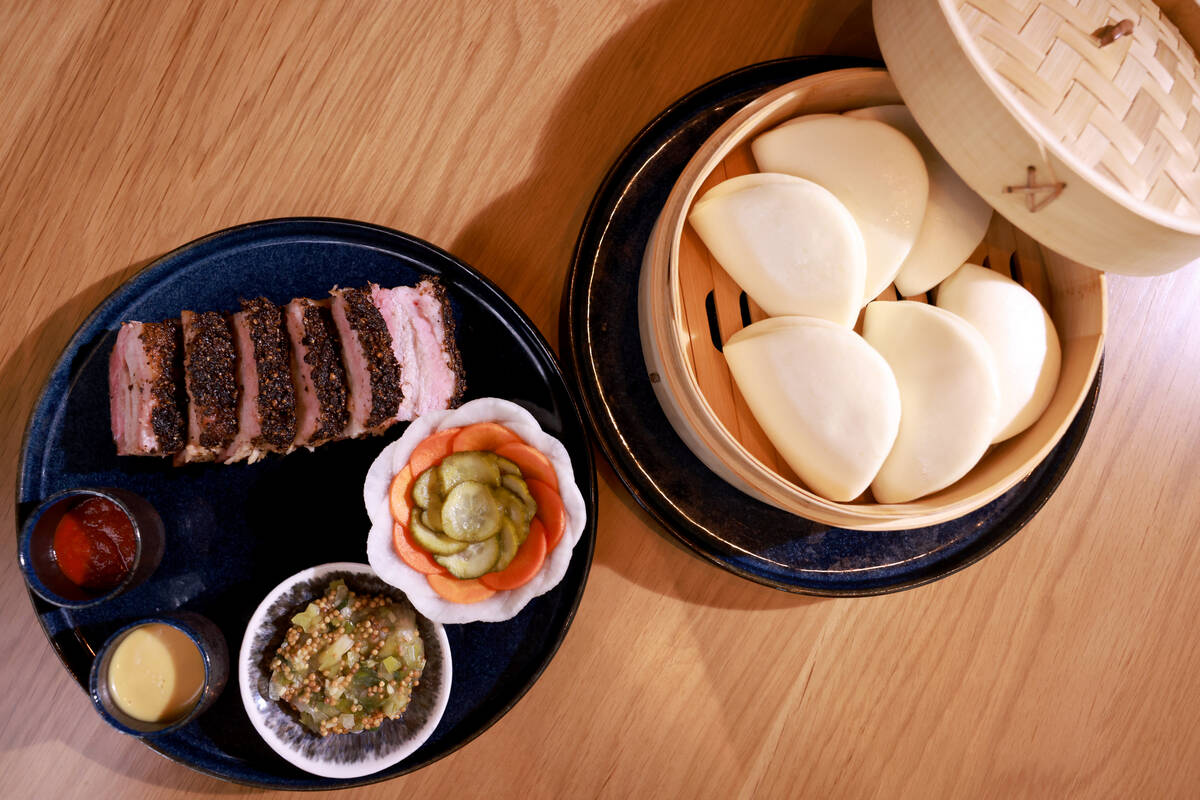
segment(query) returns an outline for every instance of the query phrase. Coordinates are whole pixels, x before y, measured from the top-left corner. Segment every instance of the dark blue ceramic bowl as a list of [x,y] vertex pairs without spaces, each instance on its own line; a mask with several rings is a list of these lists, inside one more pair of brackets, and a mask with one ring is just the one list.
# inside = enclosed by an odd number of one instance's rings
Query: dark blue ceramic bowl
[[[153,737],[169,733],[189,724],[213,705],[225,686],[229,672],[229,657],[227,644],[223,634],[212,622],[197,614],[186,612],[178,612],[173,614],[149,618],[128,624],[109,637],[97,653],[89,677],[89,693],[98,712],[111,726],[124,733],[142,737]],[[155,623],[167,625],[185,634],[198,648],[204,665],[204,680],[196,702],[185,714],[176,718],[157,722],[141,720],[124,712],[114,700],[109,682],[109,669],[115,650],[131,632],[146,625]]]

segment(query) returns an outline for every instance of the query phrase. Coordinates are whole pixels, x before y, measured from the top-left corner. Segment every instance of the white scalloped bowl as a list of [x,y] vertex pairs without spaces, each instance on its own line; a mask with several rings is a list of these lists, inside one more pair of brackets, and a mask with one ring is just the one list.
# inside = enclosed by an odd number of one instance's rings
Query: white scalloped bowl
[[[566,574],[574,548],[581,537],[586,523],[586,505],[575,481],[569,453],[560,442],[543,431],[531,413],[514,403],[496,398],[478,398],[453,410],[427,413],[411,423],[401,438],[384,449],[370,467],[364,485],[364,500],[372,525],[367,544],[368,561],[380,577],[403,591],[421,614],[444,624],[503,621],[514,617],[534,598],[553,589]],[[531,581],[516,589],[498,592],[484,600],[469,604],[454,603],[444,599],[431,588],[424,575],[405,564],[393,550],[393,522],[388,500],[388,490],[395,475],[407,465],[416,446],[438,431],[489,421],[503,424],[550,459],[555,471],[566,515],[566,529],[561,540],[548,555],[540,571]]]

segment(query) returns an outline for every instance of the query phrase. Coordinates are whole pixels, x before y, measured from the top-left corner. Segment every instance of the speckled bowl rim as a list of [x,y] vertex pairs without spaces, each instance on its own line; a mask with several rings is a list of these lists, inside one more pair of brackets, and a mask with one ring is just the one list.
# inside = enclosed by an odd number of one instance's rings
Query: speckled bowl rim
[[[391,596],[407,601],[402,592],[385,584],[366,563],[332,562],[305,569],[287,578],[269,592],[253,613],[247,626],[237,658],[237,674],[241,699],[252,725],[272,750],[298,768],[323,777],[338,779],[360,778],[386,769],[411,755],[432,735],[444,713],[449,699],[452,681],[452,659],[449,641],[443,626],[418,614],[419,621],[433,631],[440,649],[439,679],[429,714],[414,734],[403,739],[385,754],[372,760],[344,762],[307,756],[287,743],[269,724],[259,704],[255,642],[258,632],[279,621],[267,619],[272,606],[294,588],[303,583],[318,582],[342,572],[379,580]],[[336,745],[341,737],[335,736],[320,739],[309,733],[287,712],[280,712],[278,719],[291,718],[297,736],[310,746]],[[380,738],[396,727],[392,721],[386,721],[377,732],[342,736]],[[414,695],[430,683],[423,681],[414,690]]]

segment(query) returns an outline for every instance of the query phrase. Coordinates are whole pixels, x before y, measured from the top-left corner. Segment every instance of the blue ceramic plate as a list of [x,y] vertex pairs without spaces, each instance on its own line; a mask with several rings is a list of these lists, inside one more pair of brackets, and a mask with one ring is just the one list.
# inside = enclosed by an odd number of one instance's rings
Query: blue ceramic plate
[[564,298],[563,332],[567,356],[587,415],[612,466],[638,502],[671,535],[702,558],[747,579],[787,591],[818,595],[850,596],[876,594],[909,588],[941,578],[978,560],[1008,539],[1031,519],[1065,475],[1086,433],[1099,389],[1099,373],[1077,417],[1058,446],[1028,478],[988,506],[955,521],[931,527],[893,532],[863,532],[832,528],[794,516],[738,492],[706,468],[680,440],[661,411],[648,380],[639,336],[637,290],[644,249],[652,228],[679,174],[699,147],[730,116],[759,95],[782,84],[821,71],[879,64],[843,57],[801,57],[762,63],[725,75],[680,99],[640,132],[611,169],[594,198],[580,234]]
[[167,529],[167,548],[160,567],[148,582],[98,607],[69,611],[32,597],[40,621],[67,668],[85,686],[94,650],[113,632],[129,621],[175,609],[195,610],[219,624],[235,654],[252,613],[267,594],[286,577],[323,562],[365,561],[365,540],[370,524],[362,502],[362,477],[379,450],[403,431],[399,425],[382,438],[334,443],[249,465],[172,467],[166,459],[117,457],[109,433],[106,362],[120,321],[177,318],[182,309],[235,309],[240,297],[264,295],[278,303],[298,296],[321,297],[333,286],[413,284],[426,274],[438,275],[447,287],[468,383],[467,398],[498,395],[522,405],[568,449],[590,515],[564,581],[505,623],[446,626],[456,672],[445,714],[427,741],[406,759],[378,773],[353,780],[323,778],[300,771],[271,750],[254,729],[232,684],[198,721],[147,744],[168,757],[216,777],[258,786],[289,789],[333,788],[377,781],[417,769],[462,746],[496,721],[528,690],[559,648],[582,594],[595,544],[595,473],[584,425],[549,346],[526,317],[497,287],[465,264],[419,239],[365,223],[325,219],[287,219],[247,224],[205,237],[161,258],[118,289],[80,327],[53,369],[27,428],[18,487],[18,524],[38,501],[63,488],[110,485],[134,491],[154,503]]

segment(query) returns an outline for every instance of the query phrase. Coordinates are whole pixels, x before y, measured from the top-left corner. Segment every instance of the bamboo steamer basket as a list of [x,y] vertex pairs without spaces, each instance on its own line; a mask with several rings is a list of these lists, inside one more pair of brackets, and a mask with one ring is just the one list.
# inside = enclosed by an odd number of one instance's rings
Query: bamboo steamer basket
[[[707,140],[684,169],[669,196],[645,250],[639,289],[639,317],[644,354],[653,388],[671,424],[691,450],[715,473],[748,495],[801,516],[831,526],[867,530],[894,530],[932,525],[960,517],[991,502],[1026,477],[1056,445],[1076,415],[1094,379],[1102,353],[1106,321],[1105,281],[1102,273],[1053,251],[996,213],[985,239],[971,260],[1014,277],[1039,298],[1052,317],[1062,346],[1061,372],[1050,406],[1032,428],[990,449],[978,465],[955,484],[931,495],[904,504],[877,504],[868,494],[847,504],[827,500],[806,489],[769,442],[735,387],[719,347],[738,329],[765,317],[708,253],[686,220],[697,195],[723,180],[756,170],[749,147],[752,138],[795,116],[816,113],[834,113],[869,106],[903,102],[887,71],[878,69],[848,69],[812,75],[769,92],[736,113]],[[880,299],[897,299],[891,288]]]
[[970,186],[1014,225],[1055,251],[1096,269],[1132,275],[1158,275],[1200,260],[1200,67],[1194,50],[1200,41],[1200,6],[1193,0],[930,0],[878,0],[872,5],[876,32],[884,59],[914,118],[943,157]]

